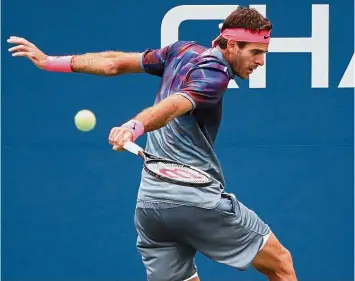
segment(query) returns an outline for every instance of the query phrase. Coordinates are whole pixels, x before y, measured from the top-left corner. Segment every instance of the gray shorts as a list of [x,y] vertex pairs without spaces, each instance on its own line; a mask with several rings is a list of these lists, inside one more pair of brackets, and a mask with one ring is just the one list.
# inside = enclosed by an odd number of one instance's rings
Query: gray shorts
[[269,227],[251,210],[235,199],[234,195],[224,194],[221,199],[219,205],[214,209],[206,209],[190,206],[178,206],[156,203],[137,206],[135,214],[135,224],[138,235],[137,242],[137,248],[140,253],[147,272],[148,281],[182,281],[196,273],[196,267],[194,261],[194,257],[197,251],[217,262],[231,266],[239,270],[244,270],[249,267],[263,243],[263,236],[267,235],[270,231]]

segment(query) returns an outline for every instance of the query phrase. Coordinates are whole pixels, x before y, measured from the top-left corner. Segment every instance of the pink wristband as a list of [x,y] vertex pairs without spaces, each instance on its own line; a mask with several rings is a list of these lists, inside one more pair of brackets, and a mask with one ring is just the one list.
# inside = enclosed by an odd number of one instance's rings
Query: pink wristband
[[49,71],[60,72],[72,72],[71,65],[71,61],[73,56],[61,56],[57,57],[53,56],[48,56],[46,60],[45,69],[45,70]]
[[141,121],[134,120],[133,119],[125,123],[120,127],[124,127],[127,128],[132,132],[133,138],[133,142],[144,133],[144,127]]

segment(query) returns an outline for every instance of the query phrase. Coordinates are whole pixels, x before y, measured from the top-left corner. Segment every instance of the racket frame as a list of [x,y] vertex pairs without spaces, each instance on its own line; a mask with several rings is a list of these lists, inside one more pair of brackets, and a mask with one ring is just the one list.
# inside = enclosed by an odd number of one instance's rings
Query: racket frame
[[[126,150],[139,156],[142,158],[145,171],[151,175],[163,181],[175,184],[184,186],[197,187],[205,187],[210,186],[213,180],[211,176],[205,172],[193,166],[176,161],[156,156],[143,150],[143,149],[134,143],[129,141],[123,146]],[[209,179],[209,181],[202,183],[184,182],[176,180],[157,174],[148,168],[146,165],[153,162],[162,162],[167,163],[176,164],[180,166],[188,168],[202,174]]]

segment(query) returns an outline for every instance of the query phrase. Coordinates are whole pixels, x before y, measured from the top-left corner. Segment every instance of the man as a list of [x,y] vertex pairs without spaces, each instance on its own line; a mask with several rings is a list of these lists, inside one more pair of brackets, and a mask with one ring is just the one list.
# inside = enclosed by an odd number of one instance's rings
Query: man
[[62,57],[49,57],[27,40],[17,37],[10,37],[9,42],[17,45],[9,49],[13,56],[26,56],[38,67],[47,71],[76,72],[110,76],[122,74],[143,72],[162,77],[162,82],[153,107],[144,110],[132,119],[119,127],[113,128],[109,135],[109,142],[115,150],[123,151],[123,145],[129,140],[134,141],[144,133],[148,133],[146,150],[154,154],[182,162],[199,168],[210,174],[214,180],[211,186],[200,188],[175,185],[158,180],[148,174],[143,169],[135,215],[135,223],[138,234],[137,245],[146,269],[148,281],[166,281],[199,280],[194,262],[194,257],[197,250],[215,261],[234,267],[239,270],[246,270],[250,265],[264,274],[272,281],[297,281],[290,252],[283,247],[269,228],[253,211],[247,208],[231,194],[225,192],[222,171],[213,147],[220,122],[223,95],[230,80],[236,75],[245,80],[258,66],[264,65],[264,56],[268,49],[272,24],[254,9],[239,7],[226,18],[221,29],[221,34],[214,40],[210,49],[199,45],[194,42],[177,42],[158,50],[148,49],[142,53],[105,52]]

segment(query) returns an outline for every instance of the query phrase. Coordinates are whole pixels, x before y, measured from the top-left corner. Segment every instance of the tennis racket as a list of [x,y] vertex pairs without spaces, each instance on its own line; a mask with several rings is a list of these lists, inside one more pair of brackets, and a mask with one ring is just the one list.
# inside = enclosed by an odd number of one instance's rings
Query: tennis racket
[[175,161],[153,155],[145,151],[138,145],[128,140],[123,147],[128,151],[139,156],[143,159],[144,168],[146,172],[163,181],[180,185],[195,187],[204,187],[209,186],[212,182],[212,178],[208,174],[201,170],[192,166]]

